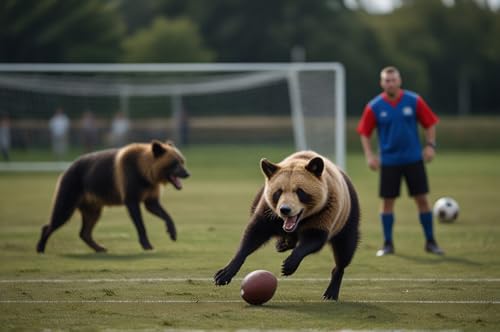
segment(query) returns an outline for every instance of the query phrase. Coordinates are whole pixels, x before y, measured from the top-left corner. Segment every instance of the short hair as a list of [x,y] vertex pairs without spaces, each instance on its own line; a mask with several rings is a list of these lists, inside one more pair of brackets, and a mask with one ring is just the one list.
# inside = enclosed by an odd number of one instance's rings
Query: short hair
[[386,74],[396,73],[396,74],[400,75],[400,73],[398,69],[394,66],[388,66],[384,68],[383,68],[380,73],[380,75],[381,79],[383,75]]

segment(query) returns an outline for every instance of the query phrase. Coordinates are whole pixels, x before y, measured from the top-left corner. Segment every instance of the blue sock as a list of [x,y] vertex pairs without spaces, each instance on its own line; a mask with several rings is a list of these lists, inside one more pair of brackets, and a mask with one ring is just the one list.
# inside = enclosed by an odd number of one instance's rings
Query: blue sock
[[394,220],[394,214],[392,213],[381,213],[380,215],[382,223],[383,228],[384,238],[386,242],[391,241],[392,243],[392,232]]
[[427,241],[429,241],[434,240],[433,229],[433,217],[432,212],[423,212],[425,213],[420,213],[419,216],[420,222],[423,228],[424,234]]

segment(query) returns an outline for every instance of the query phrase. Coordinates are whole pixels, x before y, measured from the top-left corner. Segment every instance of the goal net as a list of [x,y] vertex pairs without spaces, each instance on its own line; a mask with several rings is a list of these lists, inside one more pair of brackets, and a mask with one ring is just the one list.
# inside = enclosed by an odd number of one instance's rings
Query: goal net
[[[335,160],[341,167],[345,167],[345,81],[343,65],[336,63],[233,63],[229,64],[0,64],[0,112],[10,114],[12,148],[49,148],[51,142],[48,122],[57,108],[61,108],[70,120],[68,146],[79,147],[83,144],[86,117],[92,113],[93,148],[124,144],[128,142],[171,138],[179,145],[221,143],[294,144],[296,150],[312,149]],[[124,141],[112,141],[113,117],[118,113],[128,120],[127,135]],[[55,164],[31,163],[29,169],[53,169]],[[10,162],[10,166],[3,164],[0,169],[21,169],[21,165]]]

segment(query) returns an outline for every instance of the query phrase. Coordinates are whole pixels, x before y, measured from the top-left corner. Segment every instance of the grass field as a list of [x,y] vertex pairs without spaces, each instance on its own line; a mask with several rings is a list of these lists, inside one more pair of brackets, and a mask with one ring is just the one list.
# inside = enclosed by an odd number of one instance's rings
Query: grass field
[[41,226],[48,220],[57,173],[0,174],[0,330],[52,331],[67,330],[109,331],[118,330],[271,330],[343,330],[441,330],[494,331],[500,328],[500,151],[480,152],[442,152],[428,168],[431,184],[431,200],[447,195],[453,196],[461,206],[461,214],[456,224],[435,224],[437,239],[447,253],[443,258],[424,253],[424,240],[413,202],[405,196],[399,200],[396,209],[395,241],[396,255],[378,258],[375,253],[382,241],[378,218],[377,175],[367,169],[362,154],[348,155],[348,171],[359,192],[362,208],[362,241],[352,264],[346,271],[339,302],[325,302],[320,299],[327,285],[333,261],[329,248],[306,258],[293,276],[280,280],[276,296],[264,306],[252,307],[243,302],[239,295],[239,283],[245,274],[255,269],[266,269],[278,275],[286,253],[276,253],[271,243],[250,256],[240,272],[230,285],[216,288],[211,280],[215,271],[224,266],[234,253],[248,218],[251,200],[263,181],[257,163],[262,156],[277,162],[292,151],[285,147],[257,147],[205,146],[184,150],[192,176],[186,180],[182,192],[166,187],[162,200],[176,222],[178,233],[178,242],[171,242],[165,232],[163,223],[156,218],[144,213],[146,227],[155,250],[145,253],[139,246],[134,228],[123,207],[106,208],[94,233],[96,240],[108,248],[108,254],[94,254],[78,237],[80,221],[77,215],[50,239],[44,255],[35,254],[35,246]]

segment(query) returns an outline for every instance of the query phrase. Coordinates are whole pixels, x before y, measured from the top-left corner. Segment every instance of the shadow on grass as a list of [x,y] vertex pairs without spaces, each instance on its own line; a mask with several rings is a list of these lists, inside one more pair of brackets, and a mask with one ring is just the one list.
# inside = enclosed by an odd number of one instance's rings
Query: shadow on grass
[[429,253],[429,257],[415,256],[408,255],[402,254],[395,254],[396,256],[413,262],[429,264],[435,264],[450,263],[463,265],[474,266],[482,266],[483,264],[479,262],[470,260],[466,258],[454,256],[449,256],[445,255],[441,257],[432,256]]
[[[271,303],[266,306],[266,310],[275,310],[279,316],[278,311],[285,311],[288,316],[292,310],[304,315],[310,316],[311,321],[331,322],[333,328],[337,328],[332,320],[332,318],[339,322],[347,322],[351,321],[363,325],[370,326],[371,323],[375,324],[381,321],[385,323],[389,323],[396,320],[394,313],[380,305],[363,303],[349,302],[340,302],[324,301],[325,302],[306,303]],[[253,310],[256,306],[247,306],[245,310]]]

